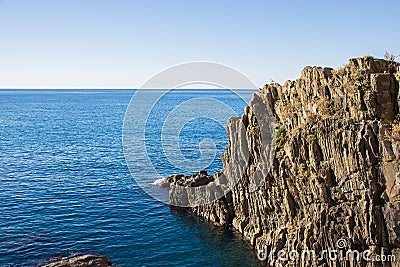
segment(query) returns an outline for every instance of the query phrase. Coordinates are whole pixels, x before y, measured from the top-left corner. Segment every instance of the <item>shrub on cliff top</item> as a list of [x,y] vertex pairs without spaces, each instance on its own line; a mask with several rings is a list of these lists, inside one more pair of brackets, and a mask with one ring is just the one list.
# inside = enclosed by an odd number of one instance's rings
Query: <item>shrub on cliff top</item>
[[393,53],[389,53],[386,51],[384,55],[384,58],[385,60],[394,62],[398,56],[399,58],[400,56],[400,55],[394,55]]

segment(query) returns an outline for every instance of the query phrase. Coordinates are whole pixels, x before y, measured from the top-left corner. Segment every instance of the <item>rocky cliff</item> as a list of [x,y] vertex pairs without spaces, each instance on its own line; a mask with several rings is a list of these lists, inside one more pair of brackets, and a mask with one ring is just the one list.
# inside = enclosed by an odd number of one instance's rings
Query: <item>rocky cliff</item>
[[[330,68],[306,67],[297,80],[285,82],[283,86],[275,83],[265,85],[261,92],[257,92],[242,117],[230,119],[227,126],[229,144],[223,158],[224,169],[219,173],[201,181],[212,181],[224,175],[224,181],[239,181],[229,190],[220,185],[222,190],[229,193],[211,203],[189,208],[195,214],[212,223],[220,225],[231,225],[244,235],[260,256],[267,251],[275,257],[263,260],[275,265],[282,261],[277,261],[278,250],[296,251],[301,255],[302,251],[314,250],[317,258],[309,260],[299,257],[286,257],[285,265],[302,266],[400,266],[400,153],[399,94],[400,66],[396,62],[366,57],[349,60],[348,65],[336,70]],[[273,142],[277,146],[272,156],[270,147],[262,145],[269,139],[263,137],[263,133],[270,131],[268,122],[255,111],[265,108],[270,110],[277,126]],[[172,206],[181,200],[182,192],[175,187],[176,179],[171,179],[170,198]],[[367,257],[344,257],[349,250],[362,252],[369,251]],[[329,249],[343,253],[335,261],[325,252]],[[243,168],[234,169],[244,154],[248,159]],[[386,257],[386,261],[375,261],[377,256]],[[192,183],[188,186],[195,186],[195,177],[191,177]],[[187,178],[179,176],[180,183]]]

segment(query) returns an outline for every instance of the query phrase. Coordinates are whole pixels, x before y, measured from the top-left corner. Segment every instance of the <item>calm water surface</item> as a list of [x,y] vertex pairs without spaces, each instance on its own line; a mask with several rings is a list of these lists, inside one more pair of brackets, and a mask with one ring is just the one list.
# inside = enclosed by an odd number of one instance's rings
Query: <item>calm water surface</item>
[[[95,253],[106,254],[116,265],[125,266],[258,266],[258,260],[238,235],[228,230],[214,227],[184,213],[171,210],[168,206],[149,197],[132,179],[124,158],[121,137],[124,114],[134,91],[124,90],[97,91],[93,90],[58,90],[23,91],[1,90],[0,96],[0,266],[34,266],[54,257],[67,256],[76,253]],[[218,91],[186,91],[177,93],[171,98],[180,101],[198,95],[222,98],[240,112],[244,107],[243,102],[236,99],[231,94]],[[198,140],[202,134],[210,135],[210,131],[200,131],[195,126],[196,134],[185,128],[180,139],[188,157],[198,157]],[[202,122],[202,129],[218,129],[212,132],[219,154],[223,152],[227,141],[223,127],[215,128],[211,122]],[[158,161],[161,175],[169,175],[177,171],[163,163],[163,157],[153,157]],[[221,169],[221,163],[217,158],[207,169],[211,172]],[[159,145],[156,137],[148,146],[150,152]],[[146,170],[137,166],[136,172],[145,175]],[[195,144],[190,144],[191,136],[196,136]],[[162,103],[158,113],[163,111]]]

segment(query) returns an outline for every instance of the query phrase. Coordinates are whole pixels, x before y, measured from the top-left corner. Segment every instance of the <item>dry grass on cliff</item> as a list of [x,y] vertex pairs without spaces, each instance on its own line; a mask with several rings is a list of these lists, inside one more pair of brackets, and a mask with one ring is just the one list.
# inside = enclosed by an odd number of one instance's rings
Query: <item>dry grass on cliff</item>
[[346,76],[348,71],[349,66],[350,65],[346,64],[341,67],[337,69],[334,69],[331,71],[332,75],[341,76]]
[[306,122],[305,120],[306,125],[310,125],[311,123],[311,125],[317,123],[318,119],[319,121],[321,117],[320,115],[313,112],[312,112],[308,114],[306,118]]
[[322,118],[322,119],[326,119],[332,116],[333,112],[332,113],[331,102],[326,98],[324,97],[320,99],[317,104],[317,108],[318,112]]
[[399,122],[392,124],[392,138],[396,141],[400,141],[400,122]]

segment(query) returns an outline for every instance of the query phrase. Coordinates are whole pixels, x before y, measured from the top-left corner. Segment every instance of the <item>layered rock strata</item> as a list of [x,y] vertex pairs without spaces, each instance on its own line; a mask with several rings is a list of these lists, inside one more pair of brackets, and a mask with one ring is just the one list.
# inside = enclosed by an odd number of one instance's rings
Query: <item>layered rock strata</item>
[[[256,94],[242,117],[230,119],[227,126],[229,144],[222,158],[224,168],[218,175],[224,181],[218,185],[225,195],[214,202],[198,206],[187,205],[193,213],[212,223],[220,225],[233,225],[258,252],[266,251],[276,253],[270,262],[277,265],[276,254],[279,250],[294,251],[314,250],[320,259],[287,261],[290,266],[400,266],[400,135],[399,112],[400,98],[399,94],[400,66],[396,62],[366,57],[349,60],[348,64],[337,70],[329,68],[305,67],[297,80],[285,82],[283,86],[276,83],[267,84]],[[373,256],[393,256],[388,262],[339,258],[334,261],[323,250],[336,249],[343,252],[350,250],[370,251]],[[276,124],[273,140],[277,151],[271,149],[268,138],[271,124],[259,114],[261,109],[270,110]],[[171,205],[179,204],[182,189],[176,190],[176,182],[171,181],[170,195]],[[181,176],[179,180],[182,186],[186,177]],[[205,178],[199,184],[204,187]],[[215,183],[215,177],[208,182]],[[193,182],[187,186],[197,186]]]

